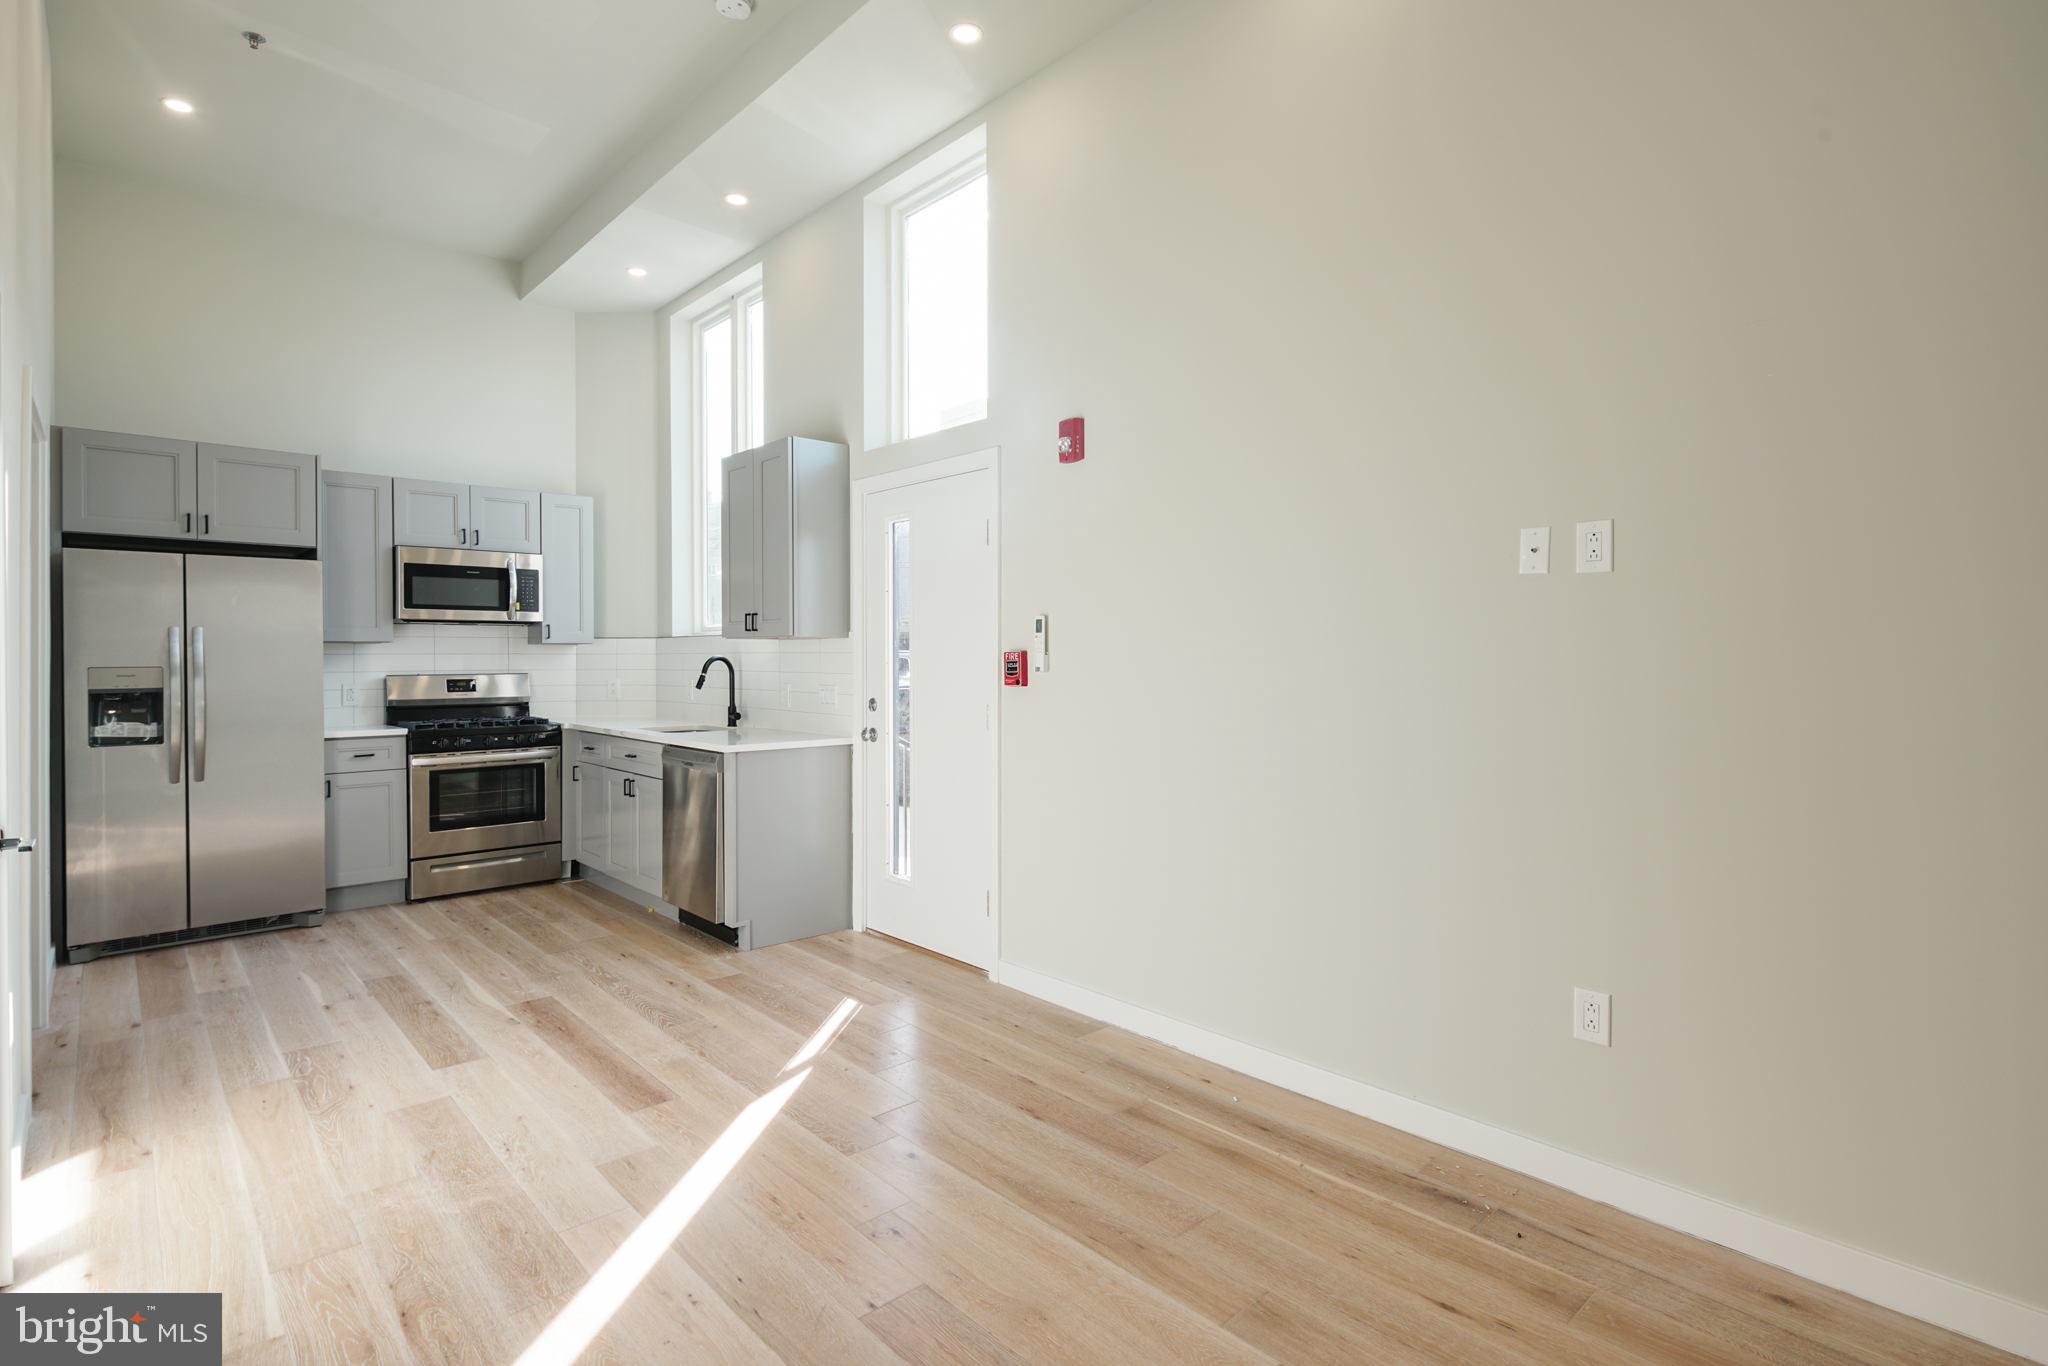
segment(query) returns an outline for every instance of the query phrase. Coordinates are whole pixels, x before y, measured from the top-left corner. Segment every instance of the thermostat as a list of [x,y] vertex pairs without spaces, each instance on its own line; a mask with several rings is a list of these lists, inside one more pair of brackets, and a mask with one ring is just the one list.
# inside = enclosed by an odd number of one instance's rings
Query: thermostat
[[1031,661],[1031,673],[1042,674],[1047,671],[1048,653],[1047,655],[1048,619],[1047,614],[1037,614],[1033,620],[1033,645],[1030,653]]

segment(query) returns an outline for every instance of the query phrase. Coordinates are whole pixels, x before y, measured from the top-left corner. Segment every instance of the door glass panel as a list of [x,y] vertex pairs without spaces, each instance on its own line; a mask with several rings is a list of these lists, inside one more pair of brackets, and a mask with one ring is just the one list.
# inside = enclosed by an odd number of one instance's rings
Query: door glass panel
[[429,829],[443,831],[542,821],[547,818],[543,784],[545,766],[539,762],[472,769],[453,768],[433,771],[430,777]]
[[889,619],[892,624],[890,702],[891,763],[889,770],[889,869],[894,876],[908,880],[911,875],[910,850],[911,662],[910,522],[900,519],[890,525]]

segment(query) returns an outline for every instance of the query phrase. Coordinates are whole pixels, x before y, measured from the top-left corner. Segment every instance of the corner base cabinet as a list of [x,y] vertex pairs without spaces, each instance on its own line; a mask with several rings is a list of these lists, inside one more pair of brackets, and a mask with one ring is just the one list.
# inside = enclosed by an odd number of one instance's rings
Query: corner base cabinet
[[727,638],[800,638],[841,637],[849,634],[849,457],[846,445],[805,438],[786,438],[723,460],[721,470],[722,635]]

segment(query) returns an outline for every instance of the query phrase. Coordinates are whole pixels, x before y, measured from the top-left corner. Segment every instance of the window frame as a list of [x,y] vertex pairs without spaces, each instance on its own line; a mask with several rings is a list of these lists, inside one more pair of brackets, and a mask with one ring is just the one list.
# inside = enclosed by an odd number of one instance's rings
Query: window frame
[[[909,218],[989,174],[987,152],[984,146],[890,201],[887,207],[886,292],[888,307],[889,440],[893,443],[913,439],[908,429],[908,387],[910,379],[905,361],[904,336],[907,275],[905,261],[905,230]],[[927,436],[986,419],[990,382],[984,369],[983,415],[920,434]],[[985,301],[989,282],[985,269],[983,283]]]
[[[925,440],[985,422],[995,386],[992,345],[984,377],[984,415],[911,438],[906,435],[908,377],[904,363],[904,226],[908,218],[979,177],[992,176],[985,123],[965,129],[937,148],[915,156],[868,190],[863,199],[862,308],[862,443],[870,452],[910,440]],[[988,295],[990,341],[993,333],[993,203],[988,227],[989,265],[983,282]]]
[[736,454],[766,443],[765,431],[755,431],[751,389],[758,378],[763,399],[762,425],[765,429],[766,354],[759,377],[753,375],[752,329],[747,316],[754,302],[762,304],[761,333],[766,337],[765,283],[758,266],[718,286],[677,314],[675,320],[686,325],[688,339],[682,368],[670,356],[671,403],[680,368],[687,388],[687,423],[680,434],[684,448],[682,459],[672,459],[671,478],[680,473],[688,482],[688,535],[677,539],[688,544],[688,575],[678,576],[680,589],[686,582],[687,612],[673,613],[672,628],[680,634],[717,636],[722,633],[724,606],[707,603],[710,499],[705,424],[707,416],[703,382],[704,334],[724,321],[731,320],[730,399],[733,424],[731,451]]

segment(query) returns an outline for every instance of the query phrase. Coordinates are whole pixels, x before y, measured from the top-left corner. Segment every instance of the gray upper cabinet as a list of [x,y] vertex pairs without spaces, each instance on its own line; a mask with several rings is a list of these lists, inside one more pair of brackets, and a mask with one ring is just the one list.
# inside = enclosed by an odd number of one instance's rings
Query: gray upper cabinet
[[122,536],[186,539],[197,535],[197,445],[192,442],[65,428],[60,435],[64,532]]
[[542,622],[530,630],[533,642],[566,645],[592,642],[595,638],[594,615],[594,501],[590,496],[541,494],[541,550],[545,559],[542,580]]
[[759,562],[759,468],[750,451],[722,461],[721,536],[722,636],[736,638],[752,634],[760,603]]
[[725,608],[721,630],[725,637],[837,637],[848,635],[850,618],[848,571],[849,459],[846,445],[803,438],[787,438],[724,460],[721,550]]
[[474,548],[512,553],[541,553],[543,540],[542,495],[537,492],[472,485],[469,498],[471,522],[469,544]]
[[319,556],[322,562],[324,639],[331,642],[376,642],[393,640],[394,583],[393,478],[322,469],[320,473]]
[[463,548],[470,544],[471,512],[470,485],[404,478],[393,480],[394,494],[394,531],[396,544],[423,547]]
[[199,443],[196,449],[196,483],[200,538],[214,541],[309,548],[317,544],[317,462],[314,456]]
[[468,548],[518,553],[540,553],[542,546],[542,497],[538,492],[403,478],[394,479],[394,522],[397,545],[421,547]]

